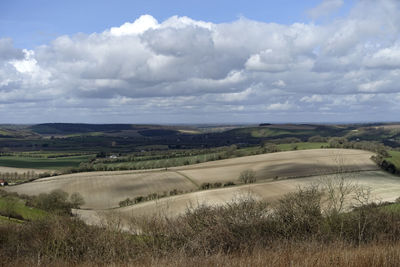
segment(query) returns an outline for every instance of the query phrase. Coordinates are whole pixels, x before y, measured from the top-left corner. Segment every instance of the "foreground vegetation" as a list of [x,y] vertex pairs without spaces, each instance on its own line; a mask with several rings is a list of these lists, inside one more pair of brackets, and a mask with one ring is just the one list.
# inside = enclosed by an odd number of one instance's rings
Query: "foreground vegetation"
[[[387,208],[390,204],[373,204],[369,198],[368,190],[345,183],[334,188],[328,182],[324,188],[315,186],[301,189],[297,192],[288,194],[273,205],[255,200],[250,197],[221,206],[201,206],[188,210],[185,214],[173,219],[159,215],[152,217],[132,219],[129,229],[122,229],[120,219],[114,215],[107,217],[101,226],[88,226],[78,219],[49,210],[45,217],[20,224],[12,223],[0,224],[0,256],[4,265],[69,265],[81,264],[90,265],[170,265],[226,265],[285,266],[289,265],[306,266],[392,266],[397,264],[400,259],[400,214],[396,208]],[[354,209],[346,212],[340,202],[341,197],[356,199]]]
[[9,219],[11,218],[24,221],[32,221],[45,219],[49,213],[59,215],[72,215],[71,208],[78,208],[85,203],[82,197],[79,193],[74,193],[70,195],[62,190],[54,190],[48,193],[43,193],[36,196],[21,195],[0,190],[0,215]]

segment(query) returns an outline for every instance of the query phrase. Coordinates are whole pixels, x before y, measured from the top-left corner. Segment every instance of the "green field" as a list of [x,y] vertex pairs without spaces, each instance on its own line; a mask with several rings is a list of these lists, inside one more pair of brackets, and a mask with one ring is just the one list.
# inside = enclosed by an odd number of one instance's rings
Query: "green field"
[[400,213],[400,203],[397,203],[397,200],[396,203],[391,204],[382,206],[381,209],[385,211],[396,213]]
[[[258,147],[252,147],[242,148],[230,151],[225,150],[225,151],[198,155],[177,157],[173,157],[165,159],[153,159],[149,158],[147,161],[144,156],[140,161],[127,161],[115,163],[99,163],[95,165],[106,165],[109,167],[119,169],[119,168],[134,169],[145,169],[160,168],[177,166],[188,165],[222,159],[247,156],[259,154],[263,154],[262,149]],[[301,142],[298,143],[280,144],[279,143],[278,148],[282,151],[300,150],[311,149],[319,149],[323,147],[327,147],[329,143],[319,142],[317,143]]]
[[233,130],[241,134],[248,134],[251,136],[256,138],[275,137],[289,136],[293,137],[300,136],[311,136],[316,135],[319,133],[317,131],[309,129],[289,129],[271,128],[255,127],[257,128],[251,127],[253,128],[247,128],[237,129]]
[[386,160],[391,162],[392,163],[396,166],[396,168],[400,169],[400,151],[389,151],[389,154],[392,156],[388,158],[385,158]]
[[0,166],[9,167],[20,168],[43,169],[48,169],[55,170],[68,167],[77,167],[82,162],[86,161],[93,156],[87,155],[82,155],[80,156],[61,157],[57,158],[36,157],[4,156],[0,157]]
[[[15,203],[14,210],[17,214],[21,215],[24,219],[29,220],[34,220],[43,218],[47,214],[45,211],[35,208],[31,207],[27,207],[22,200],[17,200]],[[6,198],[1,197],[0,200],[0,211],[5,211],[7,205],[9,200]]]
[[[107,161],[101,161],[96,163],[97,166],[104,165],[114,168],[140,169],[155,168],[178,166],[198,163],[228,158],[253,155],[263,153],[259,146],[229,150],[231,149],[227,149],[215,150],[205,154],[177,156],[172,155],[166,158],[160,158],[158,154],[154,155],[135,156],[134,162],[128,159],[120,158],[119,162]],[[0,156],[0,166],[18,168],[41,169],[58,170],[70,167],[78,167],[80,163],[87,162],[96,155],[92,154],[83,154],[88,152],[78,154],[75,152],[49,152],[37,151],[35,152],[23,152],[12,155]],[[282,151],[313,149],[317,149],[328,146],[328,143],[320,142],[316,143],[304,142],[280,144],[277,147]],[[165,155],[163,151],[160,155]]]
[[20,220],[14,218],[10,218],[3,216],[0,215],[0,225],[10,223],[24,223],[22,222],[24,221]]

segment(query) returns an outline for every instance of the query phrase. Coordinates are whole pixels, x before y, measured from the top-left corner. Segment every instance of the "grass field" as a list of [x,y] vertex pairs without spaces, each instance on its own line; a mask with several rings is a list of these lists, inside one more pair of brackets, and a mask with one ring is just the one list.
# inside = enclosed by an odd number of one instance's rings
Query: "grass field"
[[323,142],[318,142],[314,143],[308,142],[299,142],[301,143],[297,143],[281,144],[277,145],[280,149],[282,151],[298,150],[313,149],[317,149],[325,147],[326,147],[330,144]]
[[[400,212],[400,203],[393,203],[395,204],[386,205],[381,208],[385,210],[386,210],[390,212],[396,212],[396,213]],[[400,193],[399,196],[400,198]]]
[[274,137],[284,135],[300,135],[307,134],[310,132],[306,131],[297,131],[299,130],[294,131],[290,131],[282,129],[256,129],[251,132],[251,136],[256,137]]
[[23,223],[24,221],[12,218],[10,218],[3,216],[0,215],[0,225],[2,225],[10,223]]
[[294,126],[290,127],[289,126],[283,127],[279,127],[275,126],[273,127],[253,127],[237,129],[232,130],[240,134],[247,134],[251,136],[256,138],[273,137],[285,136],[289,135],[293,137],[299,136],[306,135],[310,136],[319,134],[315,131],[315,127],[310,128],[306,127],[298,127]]
[[389,155],[390,153],[391,157],[385,159],[393,163],[396,167],[396,168],[400,169],[400,151],[389,151]]
[[[126,157],[119,158],[118,162],[103,160],[98,160],[94,165],[95,168],[100,166],[99,170],[105,170],[100,167],[105,165],[112,169],[146,169],[168,167],[187,165],[203,162],[212,161],[222,158],[236,157],[240,157],[258,154],[263,150],[257,146],[255,147],[247,147],[234,150],[228,156],[226,149],[215,150],[208,153],[196,155],[196,152],[185,152],[190,155],[182,156],[178,156],[179,152],[163,159],[164,154],[156,155],[134,156],[135,160],[133,161]],[[78,167],[81,162],[85,162],[96,156],[91,152],[82,152],[78,153],[73,151],[58,152],[40,151],[23,152],[0,156],[0,167],[26,168],[34,169],[57,170],[72,167]],[[277,146],[283,151],[311,149],[315,149],[327,146],[327,143],[316,143],[300,142],[302,143],[281,144]],[[138,148],[145,149],[165,149],[168,147],[152,145],[154,146],[144,146]]]
[[56,158],[36,157],[4,156],[0,157],[0,166],[18,168],[43,169],[48,169],[55,170],[70,167],[77,167],[82,162],[87,160],[92,156],[88,155],[82,155],[80,156],[60,157]]
[[[33,220],[42,218],[46,216],[46,212],[35,208],[29,207],[26,206],[23,201],[19,200],[14,204],[14,209],[16,213],[20,215],[26,220]],[[0,211],[4,211],[7,205],[8,200],[5,198],[0,198]]]

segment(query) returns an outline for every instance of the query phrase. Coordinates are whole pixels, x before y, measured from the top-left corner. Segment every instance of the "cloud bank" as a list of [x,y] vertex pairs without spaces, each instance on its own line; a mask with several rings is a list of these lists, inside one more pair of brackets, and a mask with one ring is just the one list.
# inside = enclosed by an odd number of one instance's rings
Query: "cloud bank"
[[[145,15],[117,27],[112,27],[100,33],[60,36],[50,43],[31,50],[22,50],[14,47],[10,38],[0,38],[0,122],[40,122],[55,121],[78,122],[153,122],[157,123],[290,121],[297,122],[398,120],[400,93],[400,7],[399,1],[385,0],[379,1],[359,0],[347,16],[334,19],[330,24],[299,23],[284,25],[255,21],[244,18],[228,23],[217,24],[174,16],[160,23],[150,15]],[[341,6],[343,1],[329,0],[309,11],[315,17],[324,15]]]

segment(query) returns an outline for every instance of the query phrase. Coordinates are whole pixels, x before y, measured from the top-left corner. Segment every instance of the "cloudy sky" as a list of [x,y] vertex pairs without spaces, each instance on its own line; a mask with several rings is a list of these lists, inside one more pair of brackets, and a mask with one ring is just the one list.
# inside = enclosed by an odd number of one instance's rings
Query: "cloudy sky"
[[124,1],[77,0],[63,1],[1,0],[0,5],[0,123],[80,122],[95,123],[243,123],[272,122],[343,122],[400,121],[400,1],[394,0],[254,1],[179,1]]

